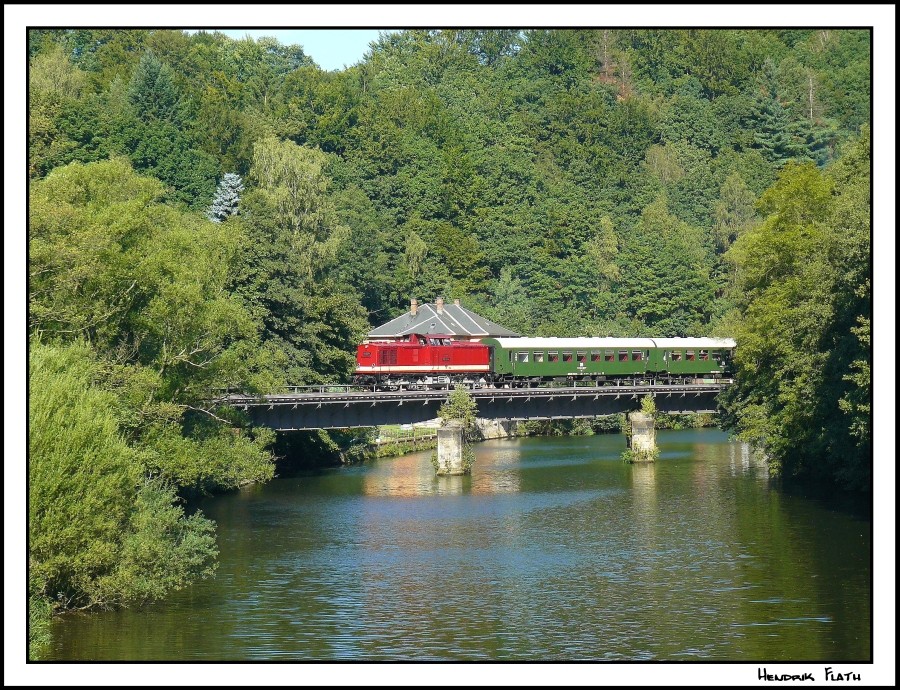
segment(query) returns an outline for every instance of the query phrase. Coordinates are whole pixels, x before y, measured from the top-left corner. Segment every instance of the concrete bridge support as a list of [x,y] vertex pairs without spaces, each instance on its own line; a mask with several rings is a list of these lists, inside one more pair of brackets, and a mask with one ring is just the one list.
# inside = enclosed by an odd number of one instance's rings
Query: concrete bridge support
[[516,435],[517,422],[507,419],[492,419],[476,418],[476,426],[483,440],[510,438]]
[[655,438],[655,424],[653,416],[640,412],[629,412],[628,416],[631,432],[627,437],[627,446],[630,450],[629,462],[654,462],[658,453]]
[[437,451],[438,466],[437,475],[460,475],[465,474],[463,458],[463,429],[461,425],[451,423],[447,426],[438,428],[437,433],[438,440]]

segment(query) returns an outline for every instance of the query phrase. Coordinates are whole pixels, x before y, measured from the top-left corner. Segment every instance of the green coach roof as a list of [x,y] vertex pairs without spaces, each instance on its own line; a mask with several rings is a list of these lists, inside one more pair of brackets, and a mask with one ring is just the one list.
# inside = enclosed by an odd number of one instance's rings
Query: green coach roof
[[731,349],[735,347],[734,339],[698,338],[620,338],[604,337],[560,338],[556,337],[540,338],[529,337],[517,338],[505,338],[501,337],[494,339],[501,348],[520,349],[596,349],[634,348],[638,349],[661,348]]

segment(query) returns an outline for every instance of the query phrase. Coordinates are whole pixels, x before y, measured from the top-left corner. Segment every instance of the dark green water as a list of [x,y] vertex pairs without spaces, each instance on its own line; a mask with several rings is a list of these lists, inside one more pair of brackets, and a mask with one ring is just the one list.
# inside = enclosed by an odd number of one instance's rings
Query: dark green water
[[61,660],[448,660],[726,660],[870,660],[870,522],[816,500],[787,495],[771,486],[765,468],[718,430],[659,431],[660,461],[647,467],[620,463],[625,438],[619,435],[501,440],[479,444],[472,477],[435,477],[427,452],[301,478],[282,479],[204,503],[203,511],[218,522],[220,562],[218,576],[146,609],[64,616],[55,623],[53,658]]

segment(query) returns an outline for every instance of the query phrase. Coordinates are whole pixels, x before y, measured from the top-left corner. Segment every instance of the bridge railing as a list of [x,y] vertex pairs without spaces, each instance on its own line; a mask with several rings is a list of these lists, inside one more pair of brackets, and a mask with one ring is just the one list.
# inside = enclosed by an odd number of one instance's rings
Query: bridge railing
[[[316,385],[285,386],[277,393],[267,395],[257,394],[248,394],[235,389],[217,389],[209,399],[216,402],[232,401],[238,398],[242,401],[253,400],[261,401],[282,396],[313,396],[344,395],[354,393],[368,393],[383,394],[388,397],[394,394],[436,393],[450,391],[450,386],[428,387],[406,386],[392,392],[380,391],[377,385],[362,386],[358,384],[314,384]],[[563,391],[571,391],[575,389],[584,389],[584,393],[601,392],[605,394],[616,392],[620,389],[655,395],[659,392],[668,394],[672,391],[670,386],[664,386],[653,380],[646,380],[639,383],[618,381],[600,386],[593,382],[574,382],[566,386],[549,383],[533,388],[499,388],[481,387],[472,392],[477,396],[494,393],[520,395],[558,390]],[[734,379],[716,379],[698,378],[686,381],[680,386],[685,387],[711,385],[730,385]]]
[[271,394],[249,394],[242,390],[234,388],[218,388],[212,390],[209,397],[214,400],[225,400],[231,396],[264,398],[268,395],[292,395],[313,394],[344,393],[366,391],[377,392],[375,385],[365,386],[354,384],[316,384],[318,385],[283,386]]
[[361,390],[375,390],[375,386],[362,386],[355,384],[320,384],[318,385],[288,386],[284,387],[285,393],[290,394],[319,393],[342,393],[355,392]]

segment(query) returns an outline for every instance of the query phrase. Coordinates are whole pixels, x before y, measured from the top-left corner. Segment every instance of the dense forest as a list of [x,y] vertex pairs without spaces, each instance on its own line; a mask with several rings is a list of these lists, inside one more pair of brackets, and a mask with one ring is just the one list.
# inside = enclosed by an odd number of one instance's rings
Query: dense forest
[[[271,478],[277,449],[272,433],[248,428],[232,413],[205,409],[202,402],[226,387],[266,393],[286,384],[347,381],[357,343],[369,328],[405,312],[410,299],[461,298],[464,305],[524,335],[735,336],[739,382],[724,399],[726,425],[765,453],[776,475],[868,490],[871,458],[870,33],[862,30],[421,30],[382,34],[358,64],[342,71],[323,72],[300,46],[283,46],[273,39],[234,40],[215,32],[78,29],[29,32],[29,536],[33,638],[50,609],[120,605],[152,599],[214,571],[214,525],[198,513],[185,514],[183,498]],[[336,442],[324,434],[313,441],[322,451]]]

